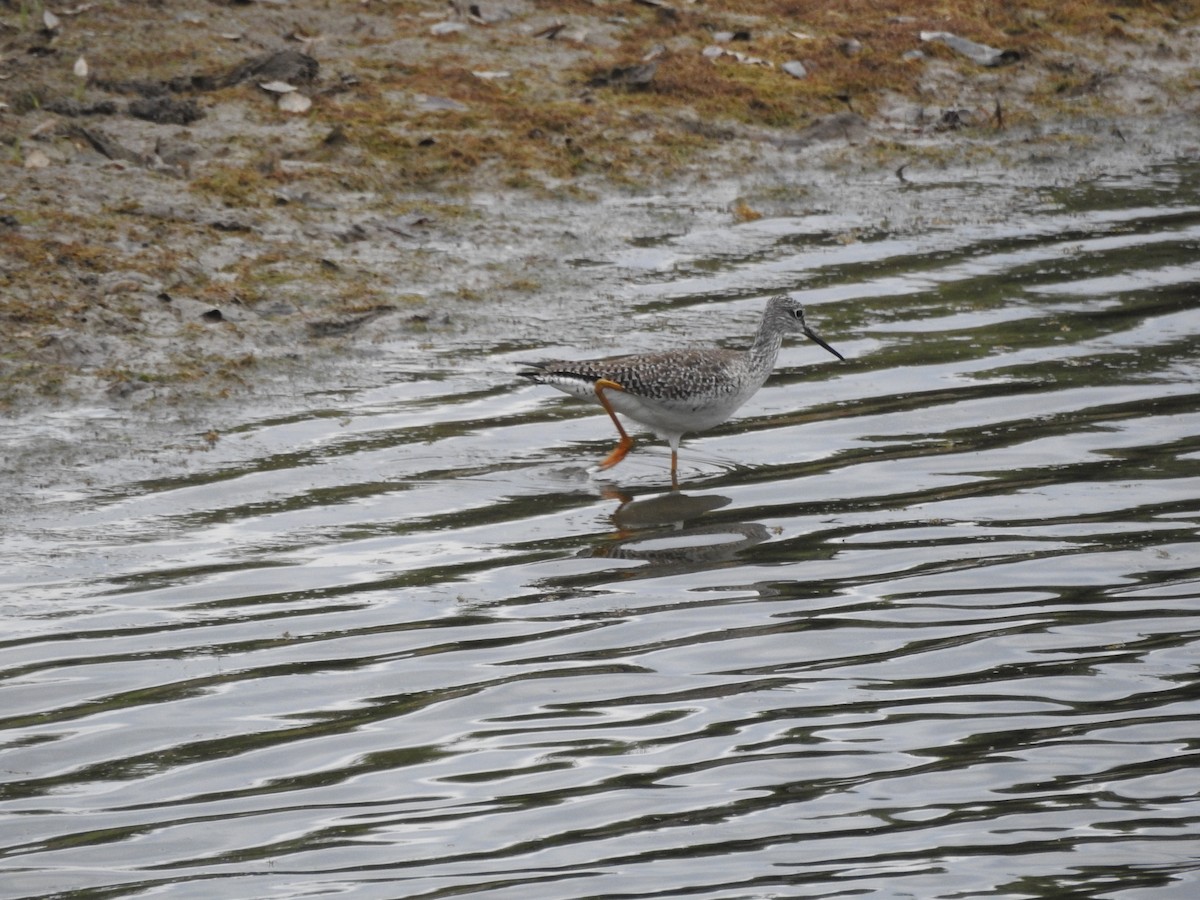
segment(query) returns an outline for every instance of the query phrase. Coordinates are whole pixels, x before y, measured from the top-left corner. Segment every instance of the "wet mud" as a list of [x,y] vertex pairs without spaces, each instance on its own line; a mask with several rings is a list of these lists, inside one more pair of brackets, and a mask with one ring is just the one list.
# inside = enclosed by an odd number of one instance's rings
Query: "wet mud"
[[[755,16],[725,3],[299,3],[82,3],[68,9],[0,3],[0,128],[4,173],[0,196],[0,409],[8,421],[3,449],[10,505],[71,483],[81,465],[108,460],[114,474],[151,461],[166,468],[220,440],[248,406],[287,411],[311,391],[353,390],[386,381],[390,365],[420,366],[424,354],[450,353],[465,366],[484,366],[497,347],[623,348],[623,284],[672,263],[663,241],[691,233],[733,234],[740,225],[779,216],[811,216],[834,242],[863,240],[863,220],[889,235],[1004,219],[1038,203],[1039,193],[1194,153],[1197,22],[1186,3],[1139,10],[1101,4],[1071,18],[1071,6],[1030,4],[1021,21],[984,23],[952,15],[831,20],[819,11],[766,2]],[[856,226],[841,231],[839,214],[851,212]]]

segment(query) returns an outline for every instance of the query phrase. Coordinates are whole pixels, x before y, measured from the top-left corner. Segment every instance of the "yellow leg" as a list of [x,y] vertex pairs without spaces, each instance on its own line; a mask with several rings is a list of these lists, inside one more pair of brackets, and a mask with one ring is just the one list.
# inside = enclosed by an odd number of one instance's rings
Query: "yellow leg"
[[621,391],[625,389],[619,384],[607,379],[600,379],[595,382],[594,389],[600,403],[609,415],[617,429],[620,436],[618,443],[606,458],[599,463],[599,469],[608,469],[622,461],[634,445],[633,439],[627,434],[605,394],[605,390],[614,390]]

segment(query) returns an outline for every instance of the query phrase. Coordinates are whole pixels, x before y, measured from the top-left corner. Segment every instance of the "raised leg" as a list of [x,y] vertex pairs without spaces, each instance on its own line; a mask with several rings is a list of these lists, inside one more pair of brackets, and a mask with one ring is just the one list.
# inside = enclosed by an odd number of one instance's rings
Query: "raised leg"
[[619,384],[607,379],[598,379],[593,386],[599,402],[609,415],[618,431],[620,436],[618,443],[606,458],[599,463],[599,469],[608,469],[622,461],[634,445],[633,439],[627,434],[605,394],[609,390],[623,391],[625,389]]

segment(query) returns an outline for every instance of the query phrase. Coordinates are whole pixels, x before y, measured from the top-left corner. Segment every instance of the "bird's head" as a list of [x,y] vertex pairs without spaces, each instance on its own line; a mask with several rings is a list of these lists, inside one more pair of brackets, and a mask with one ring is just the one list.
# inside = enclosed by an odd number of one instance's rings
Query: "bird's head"
[[767,314],[778,328],[785,333],[801,333],[839,359],[844,359],[843,355],[828,344],[806,321],[804,309],[801,303],[788,295],[777,295],[768,302]]

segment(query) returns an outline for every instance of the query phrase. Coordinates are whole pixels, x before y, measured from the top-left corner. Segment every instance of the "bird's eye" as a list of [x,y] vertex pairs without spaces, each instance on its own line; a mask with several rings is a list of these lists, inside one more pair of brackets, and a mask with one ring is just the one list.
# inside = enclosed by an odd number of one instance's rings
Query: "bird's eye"
[[795,319],[803,319],[804,315],[802,308],[795,308],[790,311]]

